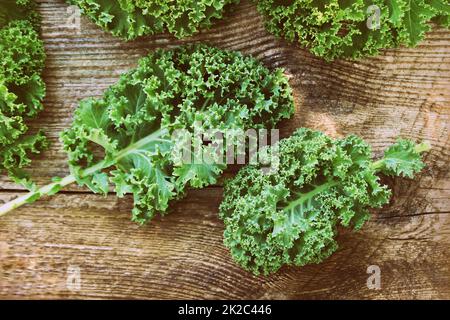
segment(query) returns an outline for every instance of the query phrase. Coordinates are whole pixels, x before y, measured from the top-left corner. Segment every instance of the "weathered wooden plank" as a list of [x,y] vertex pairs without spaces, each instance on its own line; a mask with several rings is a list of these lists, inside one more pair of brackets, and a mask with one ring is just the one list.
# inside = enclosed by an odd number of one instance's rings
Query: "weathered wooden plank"
[[[388,210],[381,214],[377,214],[362,232],[356,233],[344,231],[339,238],[341,249],[325,263],[301,268],[286,268],[271,277],[255,277],[243,271],[233,263],[222,243],[223,226],[216,216],[222,193],[220,187],[206,190],[191,192],[189,197],[175,206],[171,214],[144,227],[139,227],[129,221],[130,199],[119,200],[112,195],[106,199],[89,194],[64,194],[21,210],[3,218],[0,224],[0,269],[1,273],[0,298],[208,298],[231,299],[342,298],[448,298],[450,294],[448,283],[450,277],[448,252],[450,228],[450,214],[429,213],[416,215],[412,212],[402,212],[401,217]],[[365,284],[369,275],[365,272],[370,265],[378,265],[381,269],[381,290],[369,290]],[[70,291],[67,286],[68,269],[78,267],[81,275],[81,287],[79,291]],[[2,194],[2,198],[10,196]]]
[[[68,174],[65,157],[57,140],[59,132],[70,125],[72,112],[80,99],[99,95],[124,72],[135,66],[138,59],[153,49],[171,47],[182,43],[204,41],[223,48],[239,50],[259,58],[270,68],[284,67],[295,91],[298,109],[295,118],[280,125],[284,136],[301,126],[320,129],[336,137],[352,133],[362,135],[378,154],[399,135],[432,142],[433,150],[426,158],[428,167],[416,181],[386,179],[394,190],[395,196],[390,206],[375,213],[374,219],[359,233],[344,232],[340,237],[341,250],[324,264],[302,268],[286,268],[269,278],[253,277],[234,265],[222,243],[223,225],[216,216],[222,192],[220,187],[190,192],[189,197],[175,206],[166,218],[156,219],[150,226],[138,227],[129,221],[131,198],[119,199],[112,195],[104,198],[73,187],[65,193],[23,208],[0,219],[0,298],[300,298],[450,298],[449,244],[450,240],[450,174],[449,170],[450,150],[449,134],[450,98],[450,34],[448,30],[435,28],[418,48],[389,50],[380,56],[357,62],[341,61],[325,63],[297,46],[276,39],[265,31],[262,19],[250,1],[244,1],[212,29],[185,41],[162,35],[126,43],[107,35],[83,17],[81,34],[66,28],[66,4],[61,0],[38,0],[44,19],[43,35],[48,56],[45,78],[48,88],[45,112],[31,125],[34,129],[45,128],[54,145],[33,164],[32,173],[38,183],[46,183],[52,176]],[[382,273],[382,290],[369,290],[366,285],[368,265],[380,265]],[[81,291],[71,291],[66,287],[67,269],[77,265],[81,272]],[[0,176],[0,203],[19,195],[18,187]]]

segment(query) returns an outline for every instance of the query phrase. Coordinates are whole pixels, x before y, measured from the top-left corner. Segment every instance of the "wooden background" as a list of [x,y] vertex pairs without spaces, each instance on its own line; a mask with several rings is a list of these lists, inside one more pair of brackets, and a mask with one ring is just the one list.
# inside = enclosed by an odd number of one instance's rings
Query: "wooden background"
[[[363,135],[378,155],[400,135],[408,138],[431,141],[434,150],[425,157],[428,167],[417,180],[386,180],[394,188],[395,197],[389,206],[374,213],[373,218],[360,233],[345,231],[339,236],[340,250],[323,264],[298,268],[288,267],[268,278],[251,276],[234,264],[222,242],[223,225],[216,215],[223,194],[220,186],[190,192],[188,198],[173,206],[171,214],[142,228],[130,222],[131,198],[118,199],[112,194],[105,198],[73,186],[57,196],[23,208],[0,219],[0,298],[139,298],[151,299],[180,298],[259,299],[380,298],[385,299],[450,298],[450,184],[449,180],[450,50],[450,30],[435,28],[418,48],[389,50],[378,57],[357,62],[339,61],[327,64],[301,48],[276,39],[265,31],[262,19],[251,2],[245,1],[230,9],[225,18],[212,29],[184,42],[204,41],[222,48],[239,50],[255,56],[270,68],[284,67],[295,90],[297,109],[295,118],[282,124],[283,136],[302,126],[320,129],[336,137],[352,133]],[[167,35],[151,37],[128,43],[112,38],[83,17],[81,33],[66,27],[67,5],[61,0],[39,0],[39,7],[44,19],[43,32],[48,57],[45,78],[48,88],[46,109],[32,127],[45,129],[53,143],[51,149],[33,163],[33,175],[39,183],[46,183],[53,176],[67,174],[65,156],[57,139],[59,132],[70,124],[73,110],[81,98],[98,96],[124,72],[135,66],[138,59],[157,47],[170,47],[183,43]],[[371,264],[381,267],[381,290],[371,290],[366,287],[367,269]],[[0,202],[12,199],[23,192],[2,176],[0,180]],[[72,268],[80,270],[81,286],[79,290],[66,284]]]

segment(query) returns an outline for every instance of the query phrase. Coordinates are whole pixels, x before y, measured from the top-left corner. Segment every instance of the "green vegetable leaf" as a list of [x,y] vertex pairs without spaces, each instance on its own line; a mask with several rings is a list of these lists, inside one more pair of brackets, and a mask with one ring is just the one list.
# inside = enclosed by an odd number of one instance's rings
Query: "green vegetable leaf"
[[444,0],[351,0],[344,1],[338,0],[295,0],[286,2],[275,0],[258,0],[258,10],[266,16],[266,26],[269,31],[280,37],[284,37],[290,41],[297,41],[302,45],[308,48],[312,53],[329,61],[339,58],[350,58],[355,59],[378,54],[381,49],[402,46],[415,46],[424,38],[425,34],[431,27],[429,23],[433,21],[444,26],[449,26],[450,8],[448,1]]
[[360,229],[370,217],[369,208],[379,208],[388,203],[391,193],[386,186],[381,185],[377,172],[411,177],[424,167],[419,154],[428,150],[424,144],[417,146],[409,140],[401,140],[386,151],[385,158],[376,162],[372,162],[370,146],[357,136],[350,136],[344,139],[336,140],[321,133],[307,129],[299,129],[294,135],[281,141],[278,146],[280,157],[279,170],[271,174],[264,173],[261,165],[250,165],[241,170],[235,178],[226,182],[224,199],[220,207],[220,216],[225,223],[224,242],[229,249],[234,260],[244,268],[256,274],[267,274],[275,272],[285,264],[299,266],[321,262],[338,249],[336,238],[338,225]]
[[42,108],[42,101],[45,95],[45,86],[41,78],[41,74],[44,66],[45,56],[43,43],[39,38],[39,16],[36,11],[34,2],[26,0],[5,0],[0,3],[0,132],[0,173],[6,172],[12,180],[31,190],[35,188],[28,174],[22,169],[30,164],[30,156],[41,153],[48,145],[41,131],[34,134],[28,132],[27,120],[37,115]]
[[68,0],[69,3],[79,6],[83,13],[92,19],[96,24],[109,31],[114,35],[130,40],[145,35],[149,35],[161,33],[167,30],[178,38],[182,38],[190,36],[196,33],[201,29],[208,29],[212,24],[213,20],[222,18],[223,12],[226,6],[232,3],[238,3],[240,0],[174,0],[170,1],[164,0],[123,0],[119,1],[99,0]]
[[[294,111],[292,91],[282,70],[270,71],[256,60],[236,52],[222,50],[202,45],[194,45],[166,51],[160,50],[140,60],[137,68],[121,76],[118,83],[109,88],[101,99],[89,99],[82,101],[74,116],[73,125],[60,136],[68,155],[71,175],[43,187],[0,208],[0,215],[29,202],[29,198],[36,199],[74,182],[89,187],[93,192],[107,194],[111,183],[119,197],[132,192],[134,199],[133,220],[141,224],[150,221],[157,213],[165,214],[171,202],[184,196],[188,188],[202,188],[215,183],[226,167],[223,163],[189,159],[182,161],[175,154],[180,146],[180,140],[176,138],[176,131],[183,130],[195,138],[199,147],[194,153],[203,154],[215,161],[212,145],[203,145],[203,139],[198,136],[209,131],[242,130],[272,128],[280,121],[291,116]],[[189,144],[179,149],[189,149],[193,146]]]
[[386,151],[383,159],[373,165],[374,169],[386,175],[393,176],[401,176],[409,178],[413,178],[415,174],[419,172],[424,168],[424,164],[422,161],[421,153],[428,151],[431,148],[428,143],[423,143],[419,145],[414,144],[412,141],[408,140],[400,139],[396,144],[392,146]]

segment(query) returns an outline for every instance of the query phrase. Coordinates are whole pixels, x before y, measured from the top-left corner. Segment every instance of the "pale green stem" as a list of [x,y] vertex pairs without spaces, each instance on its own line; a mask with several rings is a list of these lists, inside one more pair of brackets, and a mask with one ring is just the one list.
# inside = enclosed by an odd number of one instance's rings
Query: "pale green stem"
[[289,211],[306,202],[313,198],[317,195],[326,190],[338,185],[338,182],[332,181],[331,181],[317,187],[313,190],[308,193],[302,195],[297,199],[296,200],[291,202],[288,206],[284,208],[284,211]]
[[[284,211],[289,211],[306,202],[313,198],[317,195],[326,190],[338,185],[338,183],[334,181],[330,181],[314,188],[311,192],[302,195],[296,200],[291,202],[288,206],[284,208]],[[420,144],[415,147],[415,151],[419,154],[429,151],[432,148],[428,142],[423,142],[425,143]],[[380,160],[373,163],[372,167],[376,172],[382,169],[386,160],[386,158]]]
[[[76,182],[76,177],[73,175],[69,175],[59,181],[44,186],[35,191],[30,192],[7,203],[1,206],[0,207],[0,217],[24,205],[47,195],[53,195],[56,188],[63,188],[71,184]],[[113,160],[105,160],[82,171],[80,175],[82,177],[87,177],[92,175],[111,166],[134,151],[135,150],[140,148],[151,142],[160,141],[165,141],[158,138],[168,132],[165,130],[161,130],[142,139],[136,142],[120,152],[115,156]]]

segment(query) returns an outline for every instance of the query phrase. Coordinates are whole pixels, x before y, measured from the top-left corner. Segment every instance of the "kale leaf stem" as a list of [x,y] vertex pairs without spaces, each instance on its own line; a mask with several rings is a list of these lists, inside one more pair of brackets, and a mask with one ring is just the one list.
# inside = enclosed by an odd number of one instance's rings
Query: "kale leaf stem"
[[[5,204],[0,207],[0,217],[26,204],[32,203],[44,196],[50,196],[56,194],[63,188],[77,181],[76,177],[72,174],[40,188],[34,191],[32,191]],[[82,171],[80,177],[87,177],[105,169],[110,167],[120,161],[120,160],[146,145],[153,142],[163,141],[160,137],[167,134],[167,130],[163,129],[145,137],[119,152],[112,160],[106,159]]]

